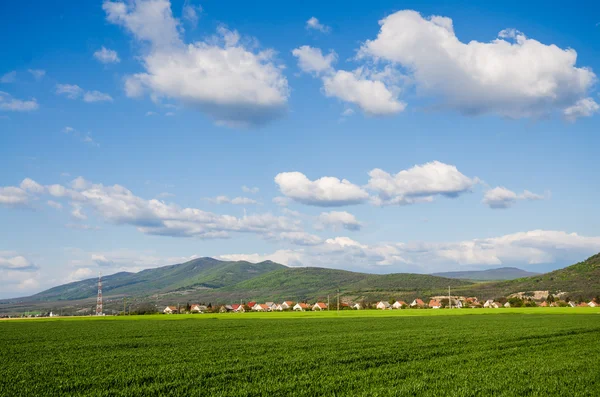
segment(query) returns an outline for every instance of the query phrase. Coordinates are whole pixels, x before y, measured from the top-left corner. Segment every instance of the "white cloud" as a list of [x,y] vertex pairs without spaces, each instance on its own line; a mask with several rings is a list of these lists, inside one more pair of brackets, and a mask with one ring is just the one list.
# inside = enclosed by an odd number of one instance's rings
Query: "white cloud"
[[87,216],[83,213],[83,207],[81,203],[71,202],[70,204],[72,208],[71,215],[74,218],[78,220],[86,220]]
[[220,195],[222,196],[216,196],[218,197],[207,199],[211,202],[217,204],[227,204],[242,205],[257,204],[259,203],[255,200],[250,198],[244,197],[236,197],[232,199],[224,195]]
[[40,107],[35,99],[25,101],[13,98],[10,94],[0,91],[0,110],[5,111],[28,111],[36,110]]
[[[252,233],[269,239],[272,233],[299,231],[300,222],[285,216],[275,216],[269,213],[261,213],[237,217],[229,215],[221,215],[194,208],[181,208],[174,204],[168,204],[156,199],[147,200],[137,196],[121,185],[106,186],[90,183],[82,178],[78,178],[71,183],[71,188],[58,184],[43,186],[43,193],[57,198],[68,199],[71,203],[73,217],[84,219],[83,209],[90,210],[106,221],[114,224],[135,226],[138,231],[146,234],[179,237],[218,238],[227,238],[232,233]],[[31,196],[20,187],[0,187],[0,204],[11,206],[27,204]],[[234,200],[238,203],[245,200]],[[42,194],[37,192],[36,198]]]
[[40,81],[45,76],[46,72],[45,70],[41,69],[28,69],[28,72],[33,76],[35,80]]
[[88,132],[84,134],[72,127],[68,126],[63,129],[64,134],[69,134],[79,139],[80,141],[90,145],[98,147],[100,146],[92,137],[90,132]]
[[496,187],[485,192],[482,202],[486,205],[493,209],[503,209],[508,208],[515,204],[519,200],[541,200],[545,198],[543,195],[536,194],[526,190],[521,194],[518,194],[504,187]]
[[333,230],[337,230],[344,229],[352,231],[358,231],[363,225],[356,219],[354,215],[348,212],[344,211],[332,211],[330,212],[324,212],[319,215],[316,222],[315,227],[318,229],[332,228]]
[[255,194],[259,192],[259,188],[257,187],[248,187],[244,185],[241,188],[243,192],[248,193]]
[[373,199],[374,205],[403,205],[433,201],[436,196],[440,195],[452,198],[469,191],[475,184],[479,182],[478,178],[470,178],[459,172],[456,166],[450,165],[437,161],[433,161],[404,170],[392,175],[380,169],[374,169],[369,173],[370,179],[368,183],[368,188],[376,192],[379,196]]
[[64,95],[70,99],[77,99],[83,96],[83,100],[88,103],[104,101],[113,101],[113,99],[110,95],[95,90],[91,91],[86,91],[77,85],[63,84],[56,84],[56,93],[60,95]]
[[309,180],[305,175],[299,172],[285,172],[279,174],[275,177],[275,181],[279,186],[281,193],[293,200],[307,205],[324,206],[337,206],[357,204],[364,202],[368,199],[368,193],[358,186],[353,184],[347,180],[343,180],[333,177],[323,177],[314,181]]
[[56,93],[59,94],[64,94],[67,98],[72,99],[76,99],[82,95],[84,91],[82,88],[77,85],[63,84],[57,84],[56,87]]
[[419,94],[438,99],[443,106],[457,110],[465,114],[493,113],[513,118],[542,116],[555,110],[567,108],[586,96],[597,78],[590,68],[576,67],[577,53],[572,49],[562,49],[555,45],[545,45],[513,29],[504,30],[491,42],[471,41],[465,44],[456,37],[451,19],[439,16],[424,18],[415,11],[403,10],[390,15],[380,21],[380,30],[376,39],[366,41],[359,50],[359,58],[387,62],[402,68],[409,74]]
[[0,83],[12,83],[16,81],[16,77],[17,73],[16,71],[12,71],[5,74],[0,77]]
[[179,21],[172,16],[170,1],[164,0],[144,2],[138,0],[130,3],[104,1],[103,6],[109,22],[123,26],[139,40],[149,44],[149,50],[142,56],[145,72],[129,76],[126,81],[126,93],[131,96],[139,96],[146,92],[157,98],[174,98],[205,113],[220,125],[233,126],[252,126],[261,125],[285,114],[289,90],[287,80],[283,75],[281,65],[275,62],[273,50],[256,51],[249,45],[242,44],[238,33],[222,27],[218,29],[218,36],[209,39],[188,44],[184,43],[178,29]]
[[72,282],[79,281],[87,279],[92,278],[95,276],[97,276],[92,269],[88,268],[77,268],[77,269],[70,273],[67,277],[66,282]]
[[292,200],[286,197],[285,197],[277,196],[279,197],[274,197],[272,200],[273,203],[280,207],[285,207],[289,205],[291,201]]
[[203,9],[200,5],[195,6],[191,4],[189,0],[185,0],[182,12],[182,17],[185,21],[189,22],[194,29],[197,25],[199,20],[199,14],[201,14]]
[[306,22],[306,29],[319,31],[323,33],[327,33],[330,32],[331,28],[330,27],[320,23],[318,19],[317,18],[313,16]]
[[299,231],[295,232],[283,232],[278,235],[278,238],[296,245],[306,246],[310,246],[317,245],[322,243],[322,239],[315,235],[304,232]]
[[62,210],[63,207],[61,203],[52,200],[48,200],[47,203],[48,206],[57,210]]
[[343,70],[335,70],[332,66],[338,57],[333,51],[324,57],[321,50],[306,45],[293,50],[292,54],[298,58],[298,64],[301,70],[321,77],[323,82],[323,91],[327,97],[336,97],[345,102],[357,105],[367,114],[375,116],[381,116],[399,113],[405,109],[406,104],[398,100],[400,89],[396,84],[399,75],[388,68],[381,72],[377,72],[367,68],[359,68],[351,72]]
[[100,102],[105,101],[112,102],[113,98],[109,95],[108,94],[97,91],[89,91],[84,94],[83,99],[84,101],[89,103],[94,102]]
[[95,52],[94,52],[93,56],[100,62],[105,64],[114,63],[119,63],[120,59],[116,51],[107,48],[103,46],[100,49]]
[[310,73],[314,73],[318,75],[324,73],[333,72],[332,64],[337,61],[337,55],[334,51],[330,51],[327,55],[324,56],[321,49],[305,45],[291,51],[293,55],[298,58],[298,65],[303,72]]
[[445,243],[429,243],[425,242],[407,243],[381,243],[370,245],[361,243],[347,237],[338,237],[326,240],[320,244],[292,250],[280,250],[270,255],[248,254],[239,254],[223,255],[219,258],[231,260],[246,260],[252,262],[271,260],[285,265],[302,266],[313,266],[368,271],[386,265],[386,271],[424,273],[443,271],[452,266],[458,265],[465,268],[475,268],[479,266],[500,266],[562,262],[572,262],[600,251],[600,237],[588,237],[561,231],[534,230],[506,235],[494,238],[478,239]]
[[567,120],[574,121],[578,118],[583,117],[590,117],[596,113],[600,110],[600,106],[590,97],[578,100],[575,104],[564,109],[563,114]]
[[0,251],[0,270],[21,271],[29,272],[39,269],[36,265],[22,255],[17,255],[13,252],[6,252]]
[[44,192],[44,187],[36,182],[29,178],[25,178],[20,184],[20,188],[27,192],[40,194]]

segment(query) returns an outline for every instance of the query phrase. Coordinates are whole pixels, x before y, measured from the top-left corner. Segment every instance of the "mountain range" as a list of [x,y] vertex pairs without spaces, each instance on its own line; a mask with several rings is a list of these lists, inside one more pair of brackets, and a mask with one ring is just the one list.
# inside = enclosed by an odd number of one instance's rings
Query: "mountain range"
[[474,271],[462,271],[446,272],[434,273],[431,275],[442,277],[478,281],[490,281],[509,280],[526,277],[535,276],[540,273],[529,272],[515,267],[502,267],[502,268]]
[[[240,261],[222,261],[207,257],[195,259],[188,262],[144,270],[137,273],[122,272],[102,277],[105,307],[122,308],[123,297],[134,304],[151,303],[159,306],[186,302],[229,303],[254,300],[258,301],[307,300],[325,299],[340,292],[343,300],[412,299],[416,297],[426,298],[435,295],[447,294],[449,286],[453,294],[477,296],[481,299],[495,298],[517,292],[548,290],[552,292],[564,291],[574,298],[581,297],[589,298],[600,294],[600,253],[580,263],[548,273],[533,275],[517,268],[505,268],[474,272],[437,273],[433,275],[402,273],[380,275],[314,267],[289,267],[270,261],[255,263]],[[94,305],[97,292],[97,278],[61,285],[28,297],[0,300],[0,313],[21,312],[26,309],[43,308],[89,308]],[[481,281],[524,275],[528,276],[504,281]]]

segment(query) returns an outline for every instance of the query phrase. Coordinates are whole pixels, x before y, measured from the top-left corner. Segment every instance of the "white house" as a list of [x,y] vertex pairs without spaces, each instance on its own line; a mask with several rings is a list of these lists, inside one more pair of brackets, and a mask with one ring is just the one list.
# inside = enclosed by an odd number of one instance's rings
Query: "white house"
[[308,304],[300,302],[293,306],[293,310],[296,311],[302,311],[309,310],[310,308],[310,306]]
[[192,304],[190,307],[190,312],[195,313],[202,313],[202,312],[206,311],[207,307],[203,305],[197,304]]
[[571,307],[576,307],[576,304],[574,302],[570,301],[569,303],[568,301],[568,306]]
[[422,300],[417,298],[417,299],[414,300],[410,305],[411,308],[420,307],[422,307],[421,308],[425,306],[425,304]]
[[280,305],[283,311],[284,310],[292,309],[294,305],[293,301],[285,301]]
[[483,307],[486,308],[497,308],[499,307],[497,303],[492,300],[488,300],[484,303]]
[[173,306],[167,306],[163,311],[163,313],[168,314],[178,313],[177,312],[177,307]]
[[403,301],[396,301],[392,306],[393,309],[402,309],[402,306],[407,306],[405,302]]
[[441,303],[438,301],[433,299],[429,302],[428,306],[433,309],[440,309],[441,307]]
[[504,305],[505,308],[510,308],[511,306],[509,302],[506,302]]
[[597,302],[591,301],[588,304],[589,307],[596,307],[599,305],[595,303]]
[[463,304],[461,300],[458,299],[454,301],[453,306],[455,308],[463,308]]
[[325,310],[327,309],[327,305],[325,303],[321,302],[317,302],[312,306],[312,310],[315,311],[320,311]]
[[361,310],[362,308],[360,304],[359,303],[355,303],[355,304],[351,306],[351,308],[357,310]]
[[377,303],[376,308],[382,310],[384,310],[391,309],[391,305],[386,301],[381,301]]

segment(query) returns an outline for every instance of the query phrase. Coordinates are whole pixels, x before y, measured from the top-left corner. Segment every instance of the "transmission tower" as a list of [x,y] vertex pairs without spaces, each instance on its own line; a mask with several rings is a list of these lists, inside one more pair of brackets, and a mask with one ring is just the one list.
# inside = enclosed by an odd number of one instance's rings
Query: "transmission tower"
[[103,308],[102,289],[101,274],[99,275],[98,284],[98,293],[97,297],[96,314],[98,316],[102,316],[103,314]]

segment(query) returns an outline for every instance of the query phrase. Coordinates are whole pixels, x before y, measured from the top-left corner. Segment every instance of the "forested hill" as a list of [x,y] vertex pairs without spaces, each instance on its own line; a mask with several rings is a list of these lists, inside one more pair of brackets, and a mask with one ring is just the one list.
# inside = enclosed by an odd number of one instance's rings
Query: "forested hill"
[[462,271],[448,272],[434,273],[431,275],[442,277],[478,281],[494,281],[509,280],[539,275],[539,273],[530,272],[514,267],[502,267],[502,268],[482,270],[480,271]]

